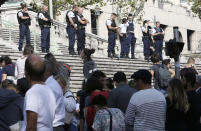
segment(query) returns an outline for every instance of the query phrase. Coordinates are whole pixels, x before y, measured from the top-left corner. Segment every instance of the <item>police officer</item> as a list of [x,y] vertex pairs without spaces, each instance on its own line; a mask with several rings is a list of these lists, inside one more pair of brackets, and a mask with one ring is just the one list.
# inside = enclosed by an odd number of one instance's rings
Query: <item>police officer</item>
[[71,55],[75,55],[74,47],[75,41],[75,36],[76,32],[78,29],[78,16],[77,18],[78,7],[77,5],[73,5],[73,9],[67,12],[66,17],[67,27],[67,31],[69,39],[69,54]]
[[26,44],[30,44],[30,31],[29,27],[31,24],[31,17],[29,16],[27,5],[25,3],[21,3],[21,6],[22,10],[17,13],[17,17],[19,25],[19,31],[20,35],[19,42],[19,48],[18,46],[19,51],[22,51],[23,46],[24,36],[26,36]]
[[115,20],[117,15],[114,13],[112,13],[111,18],[112,19],[108,19],[106,22],[106,24],[108,31],[108,57],[112,57],[112,56],[116,57],[115,51],[116,41],[117,35],[117,31],[119,27],[116,26]]
[[164,32],[162,28],[160,26],[160,22],[156,22],[156,26],[153,30],[152,35],[155,42],[154,47],[155,45],[155,54],[158,54],[161,61],[162,61],[163,57],[162,59],[162,50],[163,46]]
[[127,50],[129,49],[127,49],[129,44],[128,41],[127,29],[129,25],[126,18],[123,18],[122,20],[122,24],[119,25],[118,34],[119,32],[120,39],[121,49],[120,58],[128,58]]
[[134,52],[135,54],[135,47],[136,39],[134,31],[134,25],[133,18],[132,14],[129,14],[128,17],[128,23],[129,25],[127,29],[128,35],[128,49],[127,47],[126,57],[128,57],[130,50],[131,48],[131,59],[136,59],[135,56]]
[[149,20],[145,20],[143,23],[142,31],[143,35],[143,38],[142,38],[144,46],[144,52],[145,60],[148,60],[151,54],[151,47],[150,49],[152,41],[151,34],[152,29],[151,31],[152,28],[149,26]]
[[43,53],[46,53],[44,52],[48,53],[50,48],[50,31],[52,20],[50,17],[50,16],[47,11],[48,11],[48,7],[44,5],[42,8],[42,10],[38,15],[38,19],[41,30],[41,48]]
[[80,55],[82,50],[85,48],[85,27],[88,22],[89,24],[89,21],[83,17],[85,16],[81,15],[83,14],[83,9],[81,8],[79,8],[77,16],[78,20],[78,24],[77,37],[77,43],[78,41],[77,47],[78,55]]

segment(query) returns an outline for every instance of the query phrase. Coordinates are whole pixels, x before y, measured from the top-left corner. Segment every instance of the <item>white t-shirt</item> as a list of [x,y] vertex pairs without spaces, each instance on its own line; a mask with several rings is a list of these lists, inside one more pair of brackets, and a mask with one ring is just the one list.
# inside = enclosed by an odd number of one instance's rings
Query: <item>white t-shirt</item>
[[72,12],[74,11],[69,11],[68,13],[68,17],[71,18],[75,17],[74,13]]
[[65,117],[65,108],[64,101],[63,92],[61,87],[58,83],[53,77],[54,76],[50,76],[46,81],[45,83],[47,86],[48,87],[53,91],[56,101],[56,108],[55,115],[53,123],[53,127],[58,127],[56,126],[64,125]]
[[37,121],[37,131],[53,131],[53,122],[55,114],[56,105],[56,101],[53,93],[46,85],[36,84],[35,84],[28,90],[25,96],[24,109],[24,122],[21,131],[25,131],[26,130],[27,120],[26,115],[26,111],[31,111],[37,113],[38,116]]
[[121,24],[119,25],[120,29],[120,33],[123,34],[127,33],[127,27],[130,25],[127,23],[125,24]]
[[25,71],[24,73],[25,67],[25,62],[27,58],[28,57],[23,56],[17,59],[19,60],[16,61],[15,72],[15,77],[18,79],[24,78],[25,76]]

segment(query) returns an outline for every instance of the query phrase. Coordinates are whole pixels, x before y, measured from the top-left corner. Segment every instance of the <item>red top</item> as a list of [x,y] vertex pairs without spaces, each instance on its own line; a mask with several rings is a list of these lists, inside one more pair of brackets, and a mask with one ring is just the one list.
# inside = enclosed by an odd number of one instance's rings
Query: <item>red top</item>
[[[87,109],[87,114],[86,118],[87,126],[90,127],[94,124],[93,123],[96,112],[93,106],[89,106]],[[92,94],[90,96],[90,103],[92,103],[93,98],[98,95],[103,95],[107,100],[108,98],[109,92],[107,91],[96,91],[92,92]]]

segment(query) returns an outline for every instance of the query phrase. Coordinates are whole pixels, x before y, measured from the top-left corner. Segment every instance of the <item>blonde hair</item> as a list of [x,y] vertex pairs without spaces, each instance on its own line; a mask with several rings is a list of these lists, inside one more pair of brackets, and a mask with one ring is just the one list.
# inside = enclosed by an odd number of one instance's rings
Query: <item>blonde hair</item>
[[176,109],[180,111],[182,111],[186,113],[189,110],[190,106],[188,101],[188,97],[186,92],[183,86],[181,81],[178,79],[173,79],[169,82],[168,97],[170,101],[170,106],[172,106]]

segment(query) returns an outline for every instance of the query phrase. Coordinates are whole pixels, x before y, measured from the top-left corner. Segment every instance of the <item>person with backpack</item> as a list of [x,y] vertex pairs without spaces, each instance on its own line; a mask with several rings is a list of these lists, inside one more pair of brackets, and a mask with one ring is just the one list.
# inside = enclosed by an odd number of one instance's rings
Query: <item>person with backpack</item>
[[92,127],[95,131],[126,131],[124,119],[124,115],[122,111],[120,109],[116,108],[108,108],[107,106],[107,102],[106,98],[102,95],[98,95],[93,98],[92,104],[95,108],[97,112],[96,113]]
[[30,31],[29,27],[31,24],[31,18],[28,12],[28,9],[26,4],[25,3],[21,3],[21,8],[22,10],[17,13],[17,18],[19,25],[19,29],[20,33],[19,31],[20,36],[19,39],[19,43],[18,50],[21,51],[22,51],[23,46],[24,36],[26,36],[26,44],[30,44]]
[[78,7],[77,5],[73,5],[73,6],[72,10],[68,11],[66,15],[67,28],[67,32],[69,40],[69,53],[70,55],[74,55],[76,54],[74,50],[75,38],[76,33],[78,29],[78,16],[77,18]]
[[171,79],[172,78],[174,77],[175,73],[171,68],[172,64],[171,66],[171,61],[170,59],[166,59],[164,60],[163,61],[161,67],[159,69],[159,88],[158,90],[166,96],[167,96],[167,90],[169,82]]
[[83,71],[84,77],[86,82],[87,80],[91,75],[93,72],[97,70],[96,67],[96,65],[94,61],[92,60],[91,55],[95,53],[95,49],[91,49],[85,48],[86,49],[82,50],[81,55],[80,55],[83,60],[84,60]]
[[42,11],[38,13],[38,19],[39,25],[41,29],[41,47],[42,53],[49,53],[50,45],[50,31],[52,20],[49,14],[48,13],[48,7],[44,5],[43,4]]

